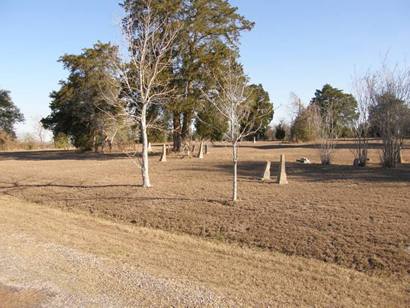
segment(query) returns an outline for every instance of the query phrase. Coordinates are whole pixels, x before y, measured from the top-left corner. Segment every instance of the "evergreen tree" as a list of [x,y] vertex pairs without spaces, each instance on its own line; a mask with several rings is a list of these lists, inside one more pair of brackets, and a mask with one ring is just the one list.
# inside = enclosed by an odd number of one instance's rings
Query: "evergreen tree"
[[51,114],[42,120],[42,124],[47,128],[53,131],[54,137],[63,134],[68,135],[74,146],[85,150],[89,150],[93,148],[97,150],[99,145],[101,145],[106,137],[107,131],[112,123],[112,117],[107,115],[117,114],[115,109],[114,111],[112,105],[107,104],[103,96],[104,91],[115,91],[113,85],[115,81],[111,76],[109,70],[111,60],[116,57],[117,51],[117,47],[109,44],[99,42],[92,48],[84,49],[80,55],[64,55],[59,60],[70,73],[66,81],[60,81],[61,88],[57,91],[53,91],[50,95],[52,101],[50,104]]
[[345,132],[351,129],[355,120],[358,116],[357,111],[357,102],[355,98],[350,94],[344,93],[342,90],[335,88],[328,84],[325,84],[321,90],[316,90],[315,94],[310,103],[318,106],[323,119],[328,114],[332,113],[334,124],[333,122],[333,126],[338,130],[339,134],[344,131]]
[[[251,109],[250,118],[252,118],[253,127],[249,128],[256,133],[252,136],[247,137],[253,139],[254,136],[258,139],[264,138],[267,129],[269,125],[273,118],[274,111],[272,107],[269,96],[268,92],[264,90],[261,84],[252,84],[247,87],[246,91],[248,96],[247,104],[249,104]],[[247,125],[244,123],[249,123],[249,119],[246,119],[242,125]]]
[[10,91],[0,89],[0,131],[4,132],[14,139],[16,136],[14,128],[15,123],[24,122],[24,117],[17,106],[13,102],[10,95]]
[[286,132],[285,127],[283,122],[282,122],[275,126],[275,137],[277,140],[281,140],[285,139],[286,135]]

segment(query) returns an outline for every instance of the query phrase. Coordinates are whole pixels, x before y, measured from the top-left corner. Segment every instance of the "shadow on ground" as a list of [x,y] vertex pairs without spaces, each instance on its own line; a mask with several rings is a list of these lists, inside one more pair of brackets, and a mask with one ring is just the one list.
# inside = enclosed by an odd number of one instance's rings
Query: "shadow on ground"
[[[346,180],[350,180],[374,182],[382,181],[393,182],[410,182],[410,164],[404,164],[394,169],[389,169],[378,166],[373,166],[357,168],[345,165],[337,165],[323,166],[319,164],[302,164],[294,162],[286,162],[286,169],[288,176],[292,177],[301,178],[306,181],[312,181],[316,182],[325,181]],[[241,161],[238,164],[238,175],[241,177],[252,178],[257,179],[262,177],[265,166],[265,162]],[[216,168],[232,175],[232,164],[221,164],[216,166]],[[271,162],[271,174],[274,178],[279,172],[279,162]]]
[[[47,150],[43,151],[29,151],[7,152],[0,152],[0,160],[17,160],[36,161],[59,160],[101,160],[120,159],[127,158],[126,154],[120,152],[106,153],[84,152],[80,152],[73,150],[65,151]],[[161,153],[150,153],[150,156],[159,156]]]

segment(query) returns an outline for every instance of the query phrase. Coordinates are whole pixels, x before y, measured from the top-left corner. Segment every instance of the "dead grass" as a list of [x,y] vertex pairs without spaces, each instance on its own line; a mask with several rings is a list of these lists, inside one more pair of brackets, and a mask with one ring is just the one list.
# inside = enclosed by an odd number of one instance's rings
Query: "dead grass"
[[[3,235],[0,241],[8,243],[9,249],[20,255],[30,256],[30,263],[38,264],[38,268],[19,268],[25,271],[25,278],[37,281],[47,278],[62,291],[69,292],[75,299],[75,294],[102,294],[110,299],[114,294],[121,296],[123,302],[140,299],[142,289],[136,285],[130,285],[125,270],[133,268],[142,271],[161,281],[178,281],[191,288],[200,288],[215,295],[220,305],[243,306],[292,306],[345,307],[359,306],[378,307],[404,307],[409,305],[408,278],[374,277],[362,273],[319,261],[295,256],[291,257],[278,253],[242,248],[217,242],[210,242],[184,235],[176,235],[158,230],[115,223],[87,215],[72,213],[20,201],[14,198],[2,196],[0,200],[0,213],[3,218],[0,227],[0,231]],[[60,253],[64,249],[76,250],[78,255],[87,254],[89,260],[94,260],[92,266],[81,270],[73,263],[77,260],[53,254],[51,247],[59,247]],[[150,295],[145,293],[143,297],[153,305],[160,303],[168,306],[173,304],[175,299],[162,293]],[[12,238],[17,234],[22,238],[29,235],[29,240],[12,243],[7,242],[7,238]],[[95,268],[100,259],[110,266],[108,278],[104,273],[105,264],[101,269]],[[21,273],[17,273],[13,279],[17,281]],[[118,270],[122,273],[119,277],[114,273]],[[71,272],[72,278],[66,276]],[[2,260],[7,263],[11,260]]]
[[[157,152],[151,158],[153,189],[145,190],[139,187],[139,170],[120,154],[103,155],[62,152],[0,153],[0,192],[26,200],[69,209],[81,210],[95,215],[148,227],[231,242],[250,247],[257,247],[286,254],[311,258],[374,274],[408,276],[410,269],[410,255],[407,249],[410,244],[410,164],[404,165],[396,170],[381,169],[377,164],[379,155],[376,142],[370,152],[371,166],[361,169],[351,167],[353,159],[351,142],[343,141],[338,145],[333,166],[323,167],[318,165],[319,155],[315,144],[281,145],[274,143],[243,144],[240,150],[239,175],[239,196],[242,200],[234,207],[226,206],[225,201],[230,197],[230,149],[221,145],[210,148],[210,153],[204,160],[169,157],[168,163],[158,163],[160,146],[156,146]],[[272,173],[277,173],[279,153],[286,153],[289,185],[281,187],[273,183],[262,183],[257,179],[263,174],[264,160],[273,160]],[[294,162],[302,156],[308,156],[315,164],[306,166]],[[410,150],[404,152],[404,159],[410,162]]]
[[47,296],[44,292],[33,289],[23,289],[15,288],[7,286],[0,284],[0,307],[7,308],[22,308],[37,307],[41,304],[46,300]]

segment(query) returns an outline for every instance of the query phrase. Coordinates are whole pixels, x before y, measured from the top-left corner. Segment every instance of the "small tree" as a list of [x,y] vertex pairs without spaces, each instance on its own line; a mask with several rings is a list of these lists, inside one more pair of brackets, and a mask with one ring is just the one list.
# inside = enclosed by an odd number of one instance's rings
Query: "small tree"
[[243,74],[242,67],[232,59],[230,59],[225,70],[219,71],[214,75],[217,82],[217,88],[203,93],[207,101],[212,104],[215,108],[225,119],[229,128],[225,134],[225,139],[231,143],[232,151],[233,172],[232,185],[232,201],[236,202],[238,198],[238,192],[237,169],[239,157],[238,156],[238,142],[245,137],[254,134],[259,130],[260,126],[255,126],[255,122],[262,126],[261,118],[265,118],[267,113],[272,113],[272,105],[268,110],[264,107],[263,111],[259,110],[255,110],[254,104],[250,104],[248,100],[251,93],[247,92],[247,79]]
[[371,103],[371,99],[370,95],[371,91],[370,84],[371,86],[371,81],[368,76],[354,80],[355,97],[357,102],[357,116],[353,123],[353,131],[355,139],[356,147],[352,150],[354,157],[354,165],[363,167],[366,166],[368,158],[368,145],[370,128],[370,124],[369,115]]
[[397,98],[393,93],[386,93],[380,96],[376,97],[377,103],[371,109],[371,114],[372,120],[376,122],[378,132],[383,140],[383,149],[381,157],[383,165],[386,167],[396,167],[397,163],[400,163],[400,153],[404,138],[408,130],[408,122],[410,118],[410,111],[403,100]]
[[382,164],[386,167],[395,167],[400,162],[401,152],[404,137],[410,133],[410,68],[399,69],[398,66],[391,70],[384,64],[382,69],[374,73],[367,74],[365,78],[367,90],[366,95],[366,99],[370,101],[369,116],[369,120],[370,124],[381,138],[383,142],[383,147],[381,155]]
[[149,112],[156,106],[162,106],[170,101],[168,96],[174,91],[170,86],[170,79],[169,72],[172,68],[172,49],[179,30],[178,23],[160,9],[150,0],[141,0],[136,3],[128,1],[124,2],[123,6],[127,14],[123,21],[123,31],[129,53],[127,57],[121,61],[112,60],[112,64],[120,92],[119,99],[116,91],[112,91],[113,95],[109,93],[104,94],[108,101],[117,106],[124,106],[128,117],[139,129],[139,135],[136,139],[142,139],[142,154],[138,161],[142,177],[143,187],[147,188],[151,186],[149,174],[148,143],[148,129],[156,120],[150,121]]
[[[332,155],[334,151],[335,147],[335,141],[339,134],[338,127],[334,118],[335,117],[334,108],[330,108],[320,115],[322,116],[317,118],[321,119],[318,124],[320,135],[320,157],[322,165],[327,165],[331,164],[332,159]],[[328,107],[332,105],[332,103],[328,103]],[[311,106],[314,108],[319,108],[315,106]],[[320,110],[317,110],[318,115]]]

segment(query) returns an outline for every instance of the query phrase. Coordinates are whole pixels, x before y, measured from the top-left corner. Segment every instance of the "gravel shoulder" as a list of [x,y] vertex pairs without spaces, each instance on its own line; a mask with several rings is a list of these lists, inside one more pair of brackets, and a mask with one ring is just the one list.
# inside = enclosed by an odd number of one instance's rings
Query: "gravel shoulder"
[[369,276],[359,272],[316,260],[299,257],[291,257],[278,253],[241,248],[237,246],[203,240],[185,235],[177,235],[157,230],[112,222],[74,211],[69,212],[31,203],[7,196],[0,196],[0,302],[9,307],[45,306],[49,307],[88,306],[196,306],[200,305],[229,306],[269,305],[274,306],[294,305],[305,306],[408,306],[410,302],[408,286],[410,282],[407,278]]

